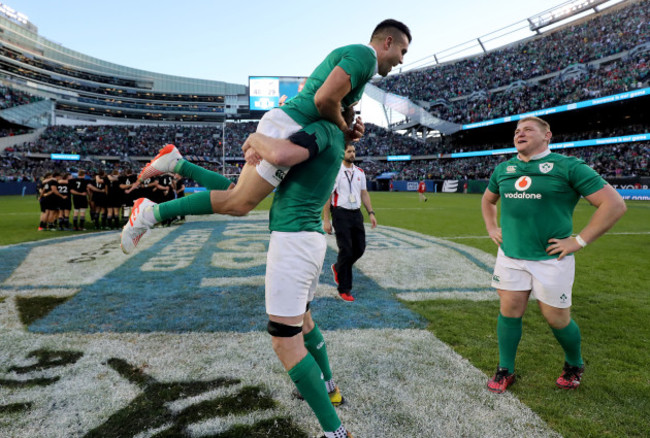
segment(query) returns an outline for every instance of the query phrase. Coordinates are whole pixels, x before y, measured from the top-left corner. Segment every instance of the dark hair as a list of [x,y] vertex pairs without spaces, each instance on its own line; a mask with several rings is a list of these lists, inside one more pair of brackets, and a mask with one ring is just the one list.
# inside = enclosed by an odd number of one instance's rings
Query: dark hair
[[408,27],[403,23],[399,21],[392,19],[386,19],[378,24],[371,35],[371,39],[383,31],[387,29],[392,28],[396,29],[403,33],[407,36],[409,43],[411,43],[412,39],[410,31]]

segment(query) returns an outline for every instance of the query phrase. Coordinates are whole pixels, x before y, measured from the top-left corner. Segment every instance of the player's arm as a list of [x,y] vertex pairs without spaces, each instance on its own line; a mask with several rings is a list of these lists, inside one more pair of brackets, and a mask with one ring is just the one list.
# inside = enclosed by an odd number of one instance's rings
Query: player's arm
[[[291,167],[299,163],[307,160],[310,156],[310,149],[306,146],[296,144],[287,139],[278,139],[270,137],[260,133],[252,133],[247,139],[242,147],[248,162],[250,157],[255,153],[261,158],[276,166],[287,167]],[[314,144],[317,153],[317,146],[314,138]]]
[[331,234],[332,234],[332,227],[330,219],[331,203],[331,195],[327,200],[323,208],[323,229],[326,233]]
[[362,202],[368,213],[370,221],[371,221],[371,228],[375,228],[377,225],[377,223],[374,211],[373,211],[369,194],[367,190],[361,190],[360,193],[360,197]]
[[72,194],[78,196],[84,196],[87,194],[84,192],[80,192],[73,188],[70,188],[71,195]]
[[[589,222],[578,235],[584,241],[585,245],[594,241],[608,231],[623,215],[627,208],[623,199],[620,195],[611,185],[607,184],[601,189],[592,194],[585,197],[596,209]],[[558,260],[569,254],[580,250],[583,246],[573,237],[562,239],[549,239],[550,244],[547,250],[548,255],[559,254]]]
[[51,188],[51,190],[53,194],[62,198],[65,199],[65,196],[61,194],[58,190],[58,189],[56,185],[52,185]]
[[502,242],[502,232],[497,222],[497,203],[500,197],[499,195],[492,192],[488,189],[486,189],[482,198],[481,203],[482,215],[490,238],[499,246]]
[[323,118],[332,122],[344,133],[348,131],[350,127],[341,113],[341,103],[344,97],[350,92],[352,87],[349,74],[343,68],[336,66],[330,73],[326,80],[317,91],[314,97],[314,103],[320,114]]

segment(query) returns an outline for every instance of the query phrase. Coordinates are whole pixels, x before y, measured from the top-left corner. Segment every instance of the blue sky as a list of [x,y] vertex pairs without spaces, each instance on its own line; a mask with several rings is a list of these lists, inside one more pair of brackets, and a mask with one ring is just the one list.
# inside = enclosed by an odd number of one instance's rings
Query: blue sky
[[566,2],[562,0],[491,0],[444,1],[436,0],[397,1],[393,0],[312,2],[291,0],[271,2],[259,0],[238,1],[202,0],[171,1],[167,0],[115,0],[104,2],[89,0],[7,0],[4,4],[24,14],[38,27],[40,35],[71,49],[108,61],[144,70],[175,75],[247,84],[249,75],[276,75],[299,76],[308,75],[330,50],[351,43],[367,43],[374,26],[386,17],[404,21],[412,30],[413,42],[405,60],[405,67],[423,59],[432,60],[431,55],[498,30]]

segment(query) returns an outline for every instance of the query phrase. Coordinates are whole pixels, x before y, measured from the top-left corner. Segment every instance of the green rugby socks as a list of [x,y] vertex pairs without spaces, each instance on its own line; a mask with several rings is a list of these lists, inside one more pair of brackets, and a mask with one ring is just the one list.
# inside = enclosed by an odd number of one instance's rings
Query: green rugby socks
[[499,352],[499,367],[506,368],[508,369],[510,373],[514,372],[515,366],[515,359],[518,346],[522,336],[522,318],[515,318],[505,317],[500,313],[498,318],[497,329]]
[[584,364],[581,354],[581,334],[578,326],[572,318],[570,322],[565,328],[559,330],[551,327],[552,332],[562,347],[565,353],[565,360],[569,365],[577,367],[582,367]]
[[308,333],[304,335],[304,344],[308,351],[314,358],[323,373],[323,377],[326,382],[332,380],[332,373],[329,362],[326,344],[317,324],[315,324],[314,328]]
[[306,356],[296,365],[288,371],[289,376],[295,384],[301,394],[314,412],[321,426],[325,432],[331,432],[335,431],[341,427],[341,422],[330,400],[323,380],[321,376],[321,370],[313,356],[308,352]]
[[209,190],[227,190],[230,186],[232,182],[224,176],[216,172],[205,169],[181,158],[175,165],[174,172],[179,174],[198,183],[202,186]]
[[205,215],[213,213],[210,197],[210,191],[205,191],[155,205],[153,209],[156,221],[160,222],[180,216],[193,215]]

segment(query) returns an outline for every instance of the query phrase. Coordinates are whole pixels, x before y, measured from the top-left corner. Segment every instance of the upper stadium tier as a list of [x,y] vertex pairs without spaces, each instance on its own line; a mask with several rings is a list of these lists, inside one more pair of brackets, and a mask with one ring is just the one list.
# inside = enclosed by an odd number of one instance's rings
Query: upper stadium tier
[[20,22],[0,13],[0,82],[5,85],[55,102],[54,116],[58,118],[69,118],[90,120],[99,118],[103,121],[131,119],[141,121],[172,122],[222,123],[226,119],[237,119],[248,116],[248,91],[245,85],[176,76],[145,71],[112,63],[66,48],[39,35],[36,26],[28,22]]
[[649,77],[647,60],[650,53],[650,0],[628,0],[622,3],[549,31],[485,53],[393,75],[375,82],[376,86],[387,92],[405,97],[425,109],[434,116],[447,122],[462,125],[518,114],[620,93],[648,86]]

